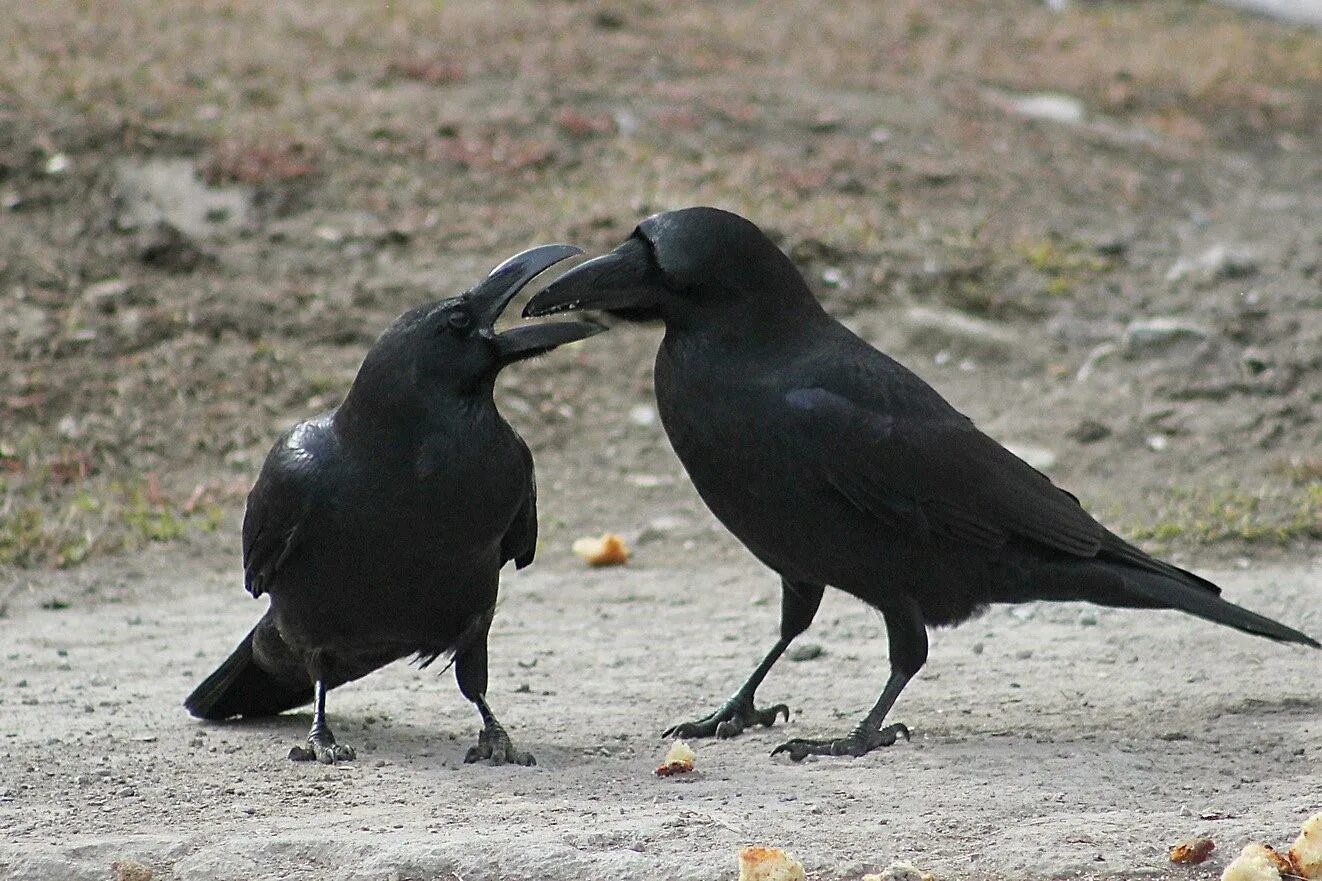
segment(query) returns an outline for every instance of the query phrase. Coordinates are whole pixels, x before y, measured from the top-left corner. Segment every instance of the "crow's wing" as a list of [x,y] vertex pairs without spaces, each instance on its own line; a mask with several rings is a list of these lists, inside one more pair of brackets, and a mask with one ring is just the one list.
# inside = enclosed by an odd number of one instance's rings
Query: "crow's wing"
[[526,467],[526,488],[522,503],[510,527],[502,538],[501,547],[501,564],[514,559],[517,569],[523,569],[533,561],[536,549],[538,523],[537,525],[536,488],[533,457],[526,444],[519,437],[519,443]]
[[911,536],[941,535],[991,549],[999,548],[1013,537],[1081,557],[1094,557],[1108,537],[1106,530],[1086,513],[1073,496],[1053,485],[1049,479],[977,429],[970,420],[953,411],[897,416],[872,411],[836,393],[818,387],[790,391],[784,398],[796,423],[797,436],[815,441],[813,457],[831,486],[862,511]]
[[317,478],[325,454],[324,447],[329,430],[328,425],[306,422],[296,426],[279,439],[268,455],[258,479],[248,496],[242,530],[243,557],[246,589],[255,597],[261,596],[270,586],[284,563],[300,541],[300,531],[307,515],[315,502],[314,497],[321,482]]

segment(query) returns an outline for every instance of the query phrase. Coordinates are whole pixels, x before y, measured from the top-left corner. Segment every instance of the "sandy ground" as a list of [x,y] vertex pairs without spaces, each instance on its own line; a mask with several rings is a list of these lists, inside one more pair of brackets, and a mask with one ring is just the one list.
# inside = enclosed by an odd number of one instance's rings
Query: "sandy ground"
[[[189,720],[179,703],[260,614],[238,586],[237,535],[242,499],[279,431],[340,401],[372,339],[404,308],[464,289],[511,252],[548,240],[607,250],[650,211],[699,203],[733,208],[767,227],[833,314],[919,373],[996,438],[1014,445],[1112,528],[1159,554],[1223,575],[1230,596],[1322,635],[1322,161],[1322,32],[1188,0],[762,3],[507,0],[259,3],[127,0],[105,4],[7,3],[0,82],[0,879],[107,879],[113,860],[137,859],[166,879],[734,878],[736,847],[753,841],[790,848],[818,879],[851,879],[900,858],[951,879],[1209,877],[1249,838],[1285,843],[1322,803],[1320,654],[1285,648],[1179,617],[1062,607],[997,611],[935,641],[931,664],[896,708],[916,739],[861,760],[790,764],[767,755],[785,737],[846,731],[875,699],[885,674],[885,641],[876,613],[831,596],[809,636],[826,654],[776,668],[762,697],[795,709],[789,725],[698,747],[698,774],[660,781],[661,729],[711,708],[745,677],[776,632],[776,586],[711,518],[688,483],[656,419],[651,379],[656,328],[623,328],[502,375],[497,401],[537,457],[543,548],[531,573],[510,577],[494,634],[491,701],[536,769],[462,766],[479,724],[447,675],[397,665],[332,696],[333,725],[361,760],[336,769],[289,764],[308,715],[216,727]],[[566,550],[573,538],[611,528],[638,549],[628,570],[585,574]],[[1169,867],[1165,847],[1199,833],[1220,845],[1206,869]]]
[[[450,678],[399,664],[331,694],[332,726],[360,760],[333,767],[290,763],[284,753],[306,733],[307,713],[233,724],[201,724],[187,717],[179,702],[258,615],[229,570],[169,551],[67,574],[37,574],[10,614],[0,686],[0,878],[104,879],[115,859],[152,866],[156,879],[555,879],[734,878],[737,847],[755,842],[789,848],[817,879],[853,878],[904,858],[947,879],[1210,877],[1249,839],[1288,844],[1302,820],[1322,806],[1322,702],[1316,686],[1321,654],[1272,644],[1170,613],[1134,613],[1071,605],[998,608],[961,628],[934,634],[931,662],[896,708],[915,738],[857,761],[822,759],[796,765],[767,755],[783,738],[845,730],[872,703],[886,670],[884,630],[877,614],[841,594],[830,594],[805,642],[821,646],[820,658],[779,664],[761,691],[764,702],[787,701],[795,712],[788,725],[721,742],[697,741],[697,774],[665,780],[651,774],[666,749],[658,732],[725,697],[771,642],[778,614],[774,582],[751,561],[696,571],[654,567],[646,552],[625,570],[578,572],[562,549],[551,548],[543,565],[508,577],[493,636],[492,703],[517,742],[540,761],[533,769],[461,764],[479,721]],[[1214,572],[1231,599],[1322,634],[1322,561]],[[1190,835],[1211,835],[1219,847],[1204,868],[1174,867],[1165,858],[1170,843]],[[112,601],[51,610],[22,597],[72,593],[94,579]]]

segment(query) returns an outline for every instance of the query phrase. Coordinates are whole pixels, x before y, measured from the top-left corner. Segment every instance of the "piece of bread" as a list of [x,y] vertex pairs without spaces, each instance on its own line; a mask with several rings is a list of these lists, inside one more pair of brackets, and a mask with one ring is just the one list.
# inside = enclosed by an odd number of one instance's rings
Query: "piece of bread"
[[739,854],[739,881],[805,881],[805,873],[802,864],[784,851],[777,848],[754,846],[742,848]]
[[1289,862],[1268,845],[1256,842],[1245,846],[1239,855],[1226,867],[1221,876],[1221,881],[1281,881],[1282,872],[1289,872]]
[[654,772],[657,776],[664,777],[691,772],[693,770],[696,756],[695,752],[682,740],[676,740],[671,746],[662,763]]
[[572,551],[590,565],[595,567],[604,566],[621,565],[629,559],[629,551],[621,538],[613,533],[607,533],[598,538],[581,538],[573,542]]
[[1292,868],[1292,873],[1309,881],[1319,881],[1322,877],[1322,813],[1311,816],[1303,825],[1300,834],[1288,851],[1288,859]]
[[1204,862],[1215,848],[1214,842],[1209,838],[1189,838],[1176,843],[1172,848],[1169,855],[1171,862],[1194,865]]

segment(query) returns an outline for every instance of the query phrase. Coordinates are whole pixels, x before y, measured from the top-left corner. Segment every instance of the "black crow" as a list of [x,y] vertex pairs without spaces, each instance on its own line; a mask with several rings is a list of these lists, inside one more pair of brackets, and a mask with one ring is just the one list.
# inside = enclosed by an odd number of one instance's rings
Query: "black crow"
[[522,326],[497,334],[493,325],[513,296],[541,271],[581,251],[568,245],[548,245],[527,250],[499,265],[481,284],[461,295],[422,305],[402,314],[370,348],[342,405],[294,427],[276,441],[248,498],[242,533],[245,586],[254,597],[270,594],[270,608],[230,657],[189,696],[184,705],[196,716],[209,719],[270,715],[313,701],[314,713],[307,746],[291,749],[290,758],[328,763],[355,757],[352,748],[337,743],[325,719],[325,692],[412,654],[424,666],[451,652],[460,690],[480,711],[484,730],[464,759],[532,765],[534,757],[516,749],[486,703],[488,634],[498,593],[498,571],[510,559],[521,569],[532,561],[538,534],[533,459],[524,441],[501,417],[492,398],[496,375],[504,366],[589,336],[602,328],[589,323],[561,322]]
[[989,603],[1040,600],[1085,600],[1110,606],[1175,609],[1276,640],[1319,646],[1302,633],[1225,601],[1213,583],[1148,555],[1101,526],[1069,494],[983,433],[920,378],[862,340],[824,311],[792,263],[751,221],[710,207],[653,215],[615,250],[572,269],[530,300],[524,315],[542,315],[577,308],[604,310],[627,319],[664,321],[665,333],[655,361],[655,387],[661,419],[676,452],[708,507],[757,557],[782,577],[781,637],[745,684],[713,714],[668,730],[667,735],[732,737],[754,722],[770,726],[787,707],[754,708],[754,691],[791,641],[808,627],[829,584],[880,609],[887,626],[891,671],[879,700],[853,732],[835,739],[790,741],[776,748],[799,760],[810,754],[859,756],[909,734],[903,724],[882,725],[898,695],[927,659],[927,626],[956,625]]

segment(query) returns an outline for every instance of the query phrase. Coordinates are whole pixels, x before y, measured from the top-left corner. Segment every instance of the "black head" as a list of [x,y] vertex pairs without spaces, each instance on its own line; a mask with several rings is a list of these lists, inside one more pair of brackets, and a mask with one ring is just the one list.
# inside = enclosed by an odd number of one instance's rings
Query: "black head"
[[497,334],[494,325],[510,301],[532,279],[554,264],[582,252],[569,245],[544,245],[522,252],[499,265],[478,285],[460,295],[421,305],[402,314],[378,339],[365,358],[346,403],[371,409],[398,407],[402,412],[434,400],[470,395],[493,386],[495,376],[504,366],[551,350],[560,345],[589,337],[603,329],[600,325],[579,321],[527,324]]
[[779,317],[788,310],[820,309],[794,265],[754,223],[738,215],[711,207],[695,207],[653,215],[640,223],[629,238],[609,253],[574,267],[532,298],[524,310],[524,316],[543,315],[575,309],[599,309],[629,320],[663,320],[669,325],[739,316],[744,321]]

